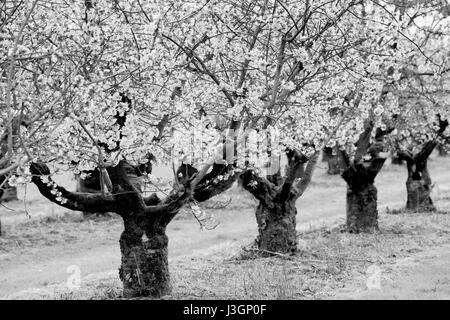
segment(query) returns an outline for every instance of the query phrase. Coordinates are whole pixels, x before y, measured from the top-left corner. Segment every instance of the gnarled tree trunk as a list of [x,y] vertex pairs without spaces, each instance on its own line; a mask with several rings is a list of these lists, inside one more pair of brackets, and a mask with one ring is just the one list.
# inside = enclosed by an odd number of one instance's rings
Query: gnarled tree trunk
[[346,209],[347,216],[346,223],[348,231],[356,233],[364,232],[369,233],[378,230],[378,221],[377,198],[377,189],[373,183],[369,183],[362,185],[347,185],[347,211]]
[[[365,123],[365,129],[360,135],[356,145],[356,149],[353,161],[350,161],[348,154],[344,151],[339,151],[346,166],[342,174],[343,179],[347,182],[346,226],[349,233],[372,233],[378,229],[377,190],[374,184],[375,179],[385,163],[387,154],[383,151],[385,147],[384,137],[394,129],[389,127],[387,130],[376,129],[375,141],[371,142],[372,131],[375,127],[373,121],[367,120]],[[369,159],[365,158],[369,155]]]
[[[263,253],[277,252],[278,253],[294,253],[297,249],[296,216],[297,216],[296,201],[303,193],[311,180],[314,168],[318,159],[318,154],[313,155],[310,159],[297,152],[291,151],[287,151],[288,161],[287,173],[285,178],[281,180],[278,174],[266,178],[260,177],[253,171],[249,170],[240,175],[240,181],[242,186],[254,196],[259,202],[255,213],[258,229],[258,234],[255,240],[257,247]],[[305,162],[309,162],[305,170],[304,166]],[[297,178],[301,178],[300,182],[295,183]]]
[[407,198],[406,209],[413,211],[434,211],[435,207],[432,200],[430,195],[432,190],[432,182],[428,170],[427,165],[427,161],[419,158],[413,157],[415,158],[408,159],[407,163],[408,173],[408,177],[406,183],[407,194]]
[[165,227],[156,225],[152,226],[145,226],[145,224],[139,223],[134,219],[128,218],[124,220],[125,229],[120,237],[121,265],[119,271],[119,275],[124,287],[123,295],[128,298],[137,297],[147,297],[159,298],[171,294],[171,288],[168,261],[168,238],[165,232]]
[[259,201],[255,214],[258,230],[258,234],[255,240],[257,246],[262,252],[266,251],[282,253],[290,253],[296,251],[297,246],[296,235],[296,217],[297,211],[295,205],[295,199],[286,197],[284,198],[280,197],[279,187],[269,180],[275,181],[278,179],[267,179],[259,177],[255,172],[249,170],[241,175],[240,180],[242,186],[254,196]]
[[354,163],[344,170],[342,176],[347,183],[347,189],[346,222],[347,230],[352,233],[370,233],[378,230],[377,190],[374,184],[375,177],[381,169],[385,161],[385,158],[374,158],[368,163]]
[[[424,144],[420,151],[413,156],[412,152],[406,150],[401,152],[400,156],[407,162],[408,176],[406,183],[407,195],[407,200],[406,209],[413,211],[434,211],[435,207],[430,195],[432,190],[432,181],[428,169],[428,159],[431,154],[437,145],[437,140],[431,140]],[[441,120],[439,133],[443,133],[449,122],[442,122]]]
[[406,183],[407,193],[407,200],[406,209],[413,211],[434,211],[435,209],[433,202],[430,196],[431,190],[431,185],[426,182],[427,181],[421,180],[408,179]]
[[295,201],[290,200],[282,203],[273,201],[270,203],[260,202],[256,210],[256,217],[258,228],[258,235],[256,239],[256,243],[259,249],[272,252],[287,253],[295,252],[297,248],[296,219],[297,211],[295,205]]

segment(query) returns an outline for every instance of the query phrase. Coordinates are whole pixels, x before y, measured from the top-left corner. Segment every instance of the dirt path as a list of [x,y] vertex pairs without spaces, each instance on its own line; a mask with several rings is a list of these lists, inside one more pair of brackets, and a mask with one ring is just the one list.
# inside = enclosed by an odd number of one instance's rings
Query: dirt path
[[401,260],[390,270],[385,270],[381,269],[381,284],[380,288],[357,288],[349,287],[334,297],[336,299],[389,300],[403,299],[410,300],[424,299],[439,300],[445,300],[450,299],[450,245],[445,245],[429,251],[416,254],[412,257]]

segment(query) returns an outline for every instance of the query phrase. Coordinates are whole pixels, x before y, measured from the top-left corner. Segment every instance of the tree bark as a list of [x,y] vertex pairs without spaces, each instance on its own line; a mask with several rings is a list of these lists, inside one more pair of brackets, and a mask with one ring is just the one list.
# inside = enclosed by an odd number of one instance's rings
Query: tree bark
[[165,232],[165,227],[153,225],[147,226],[134,220],[136,219],[124,219],[125,228],[120,238],[121,262],[121,266],[119,270],[119,276],[123,283],[123,294],[125,298],[144,297],[160,298],[171,293],[171,288],[168,261],[168,238]]
[[297,212],[295,205],[295,201],[290,200],[283,203],[273,201],[272,203],[260,202],[256,210],[256,217],[258,228],[258,235],[256,239],[256,244],[260,250],[281,253],[291,253],[297,250],[296,218]]
[[262,252],[266,251],[282,253],[290,253],[295,251],[297,247],[296,232],[296,217],[297,211],[295,205],[296,198],[291,189],[291,185],[287,186],[285,192],[282,192],[283,186],[279,187],[268,180],[259,176],[253,170],[249,170],[240,175],[240,182],[245,190],[249,191],[256,199],[259,203],[256,209],[255,215],[258,228],[258,234],[255,240],[256,245]]
[[[347,231],[351,233],[371,233],[378,230],[377,190],[374,184],[375,179],[382,168],[386,160],[385,152],[381,152],[385,149],[384,137],[394,129],[390,127],[386,130],[377,129],[375,136],[375,141],[371,143],[371,136],[374,129],[374,124],[372,120],[365,123],[365,129],[360,135],[356,147],[355,155],[352,162],[346,151],[340,151],[340,154],[346,167],[342,174],[343,179],[347,182],[346,213],[346,223]],[[370,156],[369,160],[364,160],[365,156]]]
[[406,209],[413,211],[433,211],[436,209],[430,196],[432,189],[432,182],[428,170],[426,162],[422,165],[414,163],[408,165],[408,178],[406,182],[407,196],[407,200]]
[[283,180],[278,177],[270,176],[267,178],[261,177],[252,170],[248,170],[241,174],[239,180],[243,188],[252,194],[259,203],[255,213],[258,229],[258,235],[254,241],[263,254],[270,254],[271,252],[284,253],[291,253],[297,251],[296,214],[297,216],[296,201],[303,194],[311,180],[316,165],[318,160],[319,153],[315,153],[309,158],[297,151],[287,150],[286,154],[288,158],[288,162],[286,175]]
[[347,201],[346,208],[347,218],[346,222],[347,230],[352,233],[371,233],[378,230],[377,190],[374,184],[375,178],[381,169],[385,161],[385,158],[374,158],[368,163],[354,163],[345,169],[342,176],[347,183]]
[[377,198],[377,189],[373,183],[369,183],[364,185],[347,186],[347,218],[346,222],[348,231],[352,233],[359,233],[361,232],[370,233],[378,230],[378,221]]
[[434,211],[435,209],[433,202],[430,196],[432,189],[432,181],[428,169],[428,159],[431,154],[437,145],[436,140],[426,142],[420,151],[414,155],[408,151],[402,151],[399,155],[407,162],[408,177],[406,182],[407,196],[407,200],[406,209],[413,211]]

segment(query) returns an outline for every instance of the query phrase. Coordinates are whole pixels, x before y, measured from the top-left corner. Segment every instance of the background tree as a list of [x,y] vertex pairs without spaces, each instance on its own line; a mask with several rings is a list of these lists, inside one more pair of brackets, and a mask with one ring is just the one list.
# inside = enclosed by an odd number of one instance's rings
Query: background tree
[[46,4],[38,1],[3,1],[0,5],[0,117],[0,132],[1,136],[0,145],[0,188],[3,194],[3,188],[9,184],[13,189],[16,182],[26,182],[23,176],[18,179],[13,179],[16,172],[20,175],[27,172],[27,162],[34,158],[33,146],[43,145],[43,141],[56,129],[67,114],[67,105],[72,96],[72,91],[77,82],[67,78],[68,74],[63,73],[64,68],[58,59],[51,33],[51,26],[52,17],[48,14]]
[[[295,202],[303,193],[310,180],[319,150],[326,146],[333,147],[337,141],[343,144],[357,140],[364,128],[364,121],[369,118],[370,110],[376,109],[386,75],[380,70],[397,63],[404,51],[390,48],[399,34],[393,26],[393,8],[371,1],[296,1],[292,2],[266,1],[260,3],[253,1],[192,3],[186,4],[171,0],[169,6],[176,8],[172,18],[174,22],[168,23],[162,34],[167,44],[179,52],[179,64],[184,63],[186,69],[181,82],[183,92],[208,114],[217,114],[240,123],[241,128],[239,141],[250,141],[238,153],[238,166],[244,171],[240,176],[241,185],[260,201],[256,212],[259,234],[256,242],[262,251],[293,252],[296,248],[295,218],[296,214]],[[288,167],[284,172],[278,164],[281,156],[286,156]],[[253,131],[260,134],[258,138],[242,137]],[[262,151],[262,145],[270,146]]]
[[[365,123],[365,129],[354,145],[347,144],[347,150],[343,150],[342,153],[348,167],[343,173],[343,177],[348,184],[347,201],[347,228],[353,232],[370,232],[378,229],[376,200],[377,196],[376,188],[373,183],[385,160],[388,147],[385,140],[386,134],[402,127],[403,118],[411,117],[410,105],[406,106],[403,102],[401,97],[407,92],[411,95],[418,97],[423,91],[437,93],[436,84],[441,83],[448,67],[448,63],[443,43],[447,41],[448,20],[442,14],[442,4],[432,3],[416,6],[393,5],[393,23],[398,27],[398,33],[393,35],[386,44],[390,47],[392,54],[396,56],[393,64],[381,64],[377,66],[378,71],[372,73],[372,77],[384,78],[383,83],[383,88],[378,99],[372,102],[374,107],[373,118]],[[431,76],[441,80],[429,83],[428,89],[424,90],[425,82],[417,86],[416,79]],[[419,108],[421,113],[431,111],[434,115],[437,111],[435,103],[427,106],[423,105]],[[438,109],[444,113],[443,104],[439,94],[432,99],[439,99],[443,105]],[[353,156],[348,156],[348,148],[352,149]],[[431,41],[431,34],[435,34],[435,40]],[[429,55],[434,55],[432,60]]]
[[397,134],[393,135],[391,144],[395,145],[398,157],[407,163],[408,177],[406,184],[407,190],[407,209],[415,211],[431,210],[435,209],[430,196],[432,189],[432,182],[427,166],[428,157],[440,144],[445,146],[448,135],[449,104],[450,64],[448,58],[448,47],[444,44],[449,42],[450,20],[449,4],[432,2],[427,5],[429,14],[412,19],[407,30],[414,35],[414,43],[421,48],[419,52],[407,56],[400,71],[401,75],[396,88],[396,94],[399,100],[400,121],[398,125]]
[[[46,118],[47,131],[39,136],[40,142],[33,144],[29,134],[24,141],[30,142],[26,149],[33,161],[29,170],[18,171],[9,181],[19,183],[30,179],[46,198],[68,209],[86,212],[115,212],[123,218],[124,230],[120,239],[122,261],[119,273],[124,285],[124,295],[160,297],[171,293],[168,269],[166,227],[178,212],[181,207],[191,200],[204,201],[228,188],[233,180],[234,174],[230,167],[226,167],[227,176],[214,164],[216,153],[222,155],[222,140],[216,140],[214,146],[220,151],[209,150],[199,168],[182,182],[174,183],[172,191],[162,200],[155,194],[143,194],[135,168],[148,162],[147,154],[151,153],[162,162],[173,162],[174,145],[186,143],[185,139],[178,139],[173,132],[180,132],[186,137],[199,121],[198,116],[180,91],[179,72],[183,70],[173,58],[173,53],[161,40],[156,22],[159,18],[158,6],[150,3],[142,4],[138,1],[125,3],[98,1],[70,3],[58,2],[36,4],[33,18],[24,30],[30,34],[36,30],[38,36],[29,39],[31,45],[40,34],[51,46],[50,59],[56,62],[47,69],[35,71],[44,77],[45,86],[37,86],[42,96],[61,95],[61,103],[43,100],[29,104],[38,110],[48,110],[59,117]],[[72,192],[54,183],[48,167],[50,163],[58,168],[67,168],[77,174],[90,170],[99,171],[100,191],[92,194]],[[33,79],[37,75],[30,71],[30,78],[23,78],[23,86],[35,89]],[[22,99],[26,94],[15,88],[14,93]],[[131,6],[141,7],[139,11],[130,10]],[[116,115],[125,116],[120,124]],[[131,102],[121,100],[125,94]],[[50,125],[59,121],[59,127]],[[15,26],[8,24],[12,31]],[[25,112],[30,117],[32,112]]]

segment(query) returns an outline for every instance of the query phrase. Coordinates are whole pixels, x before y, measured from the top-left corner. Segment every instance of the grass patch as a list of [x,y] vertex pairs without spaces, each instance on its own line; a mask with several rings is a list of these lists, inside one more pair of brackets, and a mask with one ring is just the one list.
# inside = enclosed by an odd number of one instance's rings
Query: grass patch
[[44,217],[10,225],[3,226],[3,234],[0,238],[0,252],[15,252],[18,250],[24,250],[32,248],[39,248],[80,241],[89,241],[89,239],[98,239],[101,233],[102,241],[117,239],[123,227],[121,220],[117,215],[109,217],[102,216],[85,219],[81,213],[75,212],[67,212],[62,215],[49,215]]

